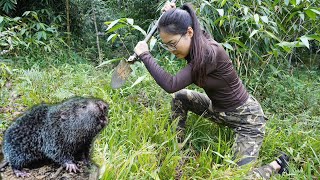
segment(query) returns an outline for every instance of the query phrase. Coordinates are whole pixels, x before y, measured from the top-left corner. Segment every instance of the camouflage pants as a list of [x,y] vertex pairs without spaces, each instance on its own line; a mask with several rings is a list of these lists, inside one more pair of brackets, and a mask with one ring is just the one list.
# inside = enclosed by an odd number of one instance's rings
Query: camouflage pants
[[221,112],[215,111],[212,107],[212,103],[208,96],[204,94],[189,90],[183,89],[173,94],[172,107],[172,115],[171,120],[178,119],[178,130],[182,130],[182,137],[183,135],[183,129],[184,131],[188,111],[195,113],[208,119],[219,124],[225,125],[231,128],[235,131],[235,141],[233,147],[234,156],[234,160],[237,159],[237,163],[239,166],[247,164],[256,160],[259,154],[259,151],[261,147],[265,133],[265,129],[266,121],[261,107],[258,101],[251,95],[245,103],[237,108],[232,112]]

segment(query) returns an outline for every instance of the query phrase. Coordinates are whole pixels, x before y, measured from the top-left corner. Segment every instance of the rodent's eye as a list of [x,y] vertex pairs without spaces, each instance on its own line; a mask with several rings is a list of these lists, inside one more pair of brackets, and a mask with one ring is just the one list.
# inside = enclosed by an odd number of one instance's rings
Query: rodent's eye
[[85,109],[87,106],[86,105],[82,105],[81,108]]

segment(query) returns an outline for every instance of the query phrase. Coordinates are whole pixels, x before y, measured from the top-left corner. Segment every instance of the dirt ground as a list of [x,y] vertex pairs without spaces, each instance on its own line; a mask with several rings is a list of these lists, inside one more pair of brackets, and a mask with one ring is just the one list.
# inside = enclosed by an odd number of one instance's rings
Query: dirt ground
[[30,176],[26,178],[17,178],[10,167],[8,166],[6,167],[4,172],[1,172],[1,176],[0,179],[7,180],[18,180],[22,179],[27,180],[76,180],[98,180],[99,172],[97,166],[93,165],[89,168],[85,166],[82,162],[80,162],[77,164],[80,170],[80,172],[76,173],[70,173],[65,170],[65,169],[60,167],[53,164],[45,165],[41,167],[32,169],[26,169],[28,168],[23,169],[28,173],[31,175]]

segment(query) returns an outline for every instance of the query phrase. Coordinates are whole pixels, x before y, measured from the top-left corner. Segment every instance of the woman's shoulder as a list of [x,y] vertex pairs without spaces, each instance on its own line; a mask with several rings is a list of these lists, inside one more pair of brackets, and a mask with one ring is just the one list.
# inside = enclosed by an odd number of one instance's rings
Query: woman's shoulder
[[224,60],[229,59],[229,57],[226,51],[220,43],[216,41],[212,38],[208,39],[209,46],[211,47],[210,50],[213,51],[214,57],[215,58],[218,60]]

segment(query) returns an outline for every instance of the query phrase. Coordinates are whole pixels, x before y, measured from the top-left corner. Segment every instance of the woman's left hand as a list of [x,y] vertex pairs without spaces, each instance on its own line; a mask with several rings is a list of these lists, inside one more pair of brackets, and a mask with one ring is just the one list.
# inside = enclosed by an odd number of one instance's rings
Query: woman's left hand
[[166,2],[164,6],[161,10],[162,13],[163,11],[163,13],[173,8],[176,8],[176,4],[175,3],[167,2]]
[[135,52],[138,56],[143,53],[149,51],[149,49],[147,43],[145,41],[142,41],[138,42],[134,49]]

